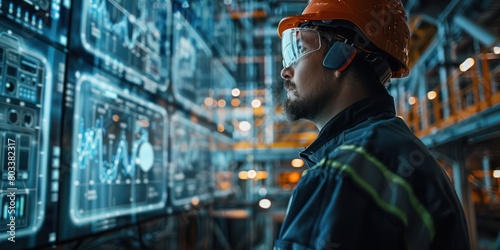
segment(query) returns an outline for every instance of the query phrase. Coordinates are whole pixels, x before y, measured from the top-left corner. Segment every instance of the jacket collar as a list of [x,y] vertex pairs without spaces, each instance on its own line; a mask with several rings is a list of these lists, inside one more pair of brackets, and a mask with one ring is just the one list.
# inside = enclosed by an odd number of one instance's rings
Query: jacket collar
[[308,147],[300,153],[300,156],[312,167],[315,161],[309,158],[314,154],[322,152],[316,152],[319,150],[328,142],[346,130],[365,120],[369,117],[374,116],[381,113],[388,112],[395,116],[395,110],[393,97],[387,93],[381,95],[369,97],[361,100],[348,107],[335,116],[323,127],[315,141]]

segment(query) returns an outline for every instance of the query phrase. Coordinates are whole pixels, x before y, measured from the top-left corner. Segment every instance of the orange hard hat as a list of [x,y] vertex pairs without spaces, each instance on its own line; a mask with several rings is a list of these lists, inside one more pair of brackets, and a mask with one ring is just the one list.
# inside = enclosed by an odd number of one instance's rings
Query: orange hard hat
[[355,25],[354,30],[361,36],[368,39],[374,46],[383,51],[389,56],[389,63],[392,73],[392,77],[398,78],[407,76],[409,74],[408,63],[408,56],[409,38],[410,34],[407,22],[407,18],[401,0],[311,0],[301,15],[296,15],[283,18],[278,25],[278,33],[280,38],[284,30],[297,27],[304,23],[319,21],[326,26],[333,24],[337,21],[347,21]]

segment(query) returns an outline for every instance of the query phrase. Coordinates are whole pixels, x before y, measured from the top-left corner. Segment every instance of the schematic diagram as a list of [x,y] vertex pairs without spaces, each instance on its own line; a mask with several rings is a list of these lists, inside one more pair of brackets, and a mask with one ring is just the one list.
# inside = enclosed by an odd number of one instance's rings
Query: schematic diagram
[[75,224],[83,224],[111,218],[162,209],[166,205],[167,191],[167,113],[163,108],[124,91],[112,87],[104,79],[84,74],[77,80],[73,124],[71,174],[70,215]]
[[78,24],[80,30],[76,29],[81,41],[83,49],[100,59],[99,65],[105,69],[112,72],[134,84],[141,85],[148,90],[154,92],[158,89],[164,91],[167,87],[169,82],[170,54],[170,43],[169,36],[171,32],[171,2],[166,0],[134,0],[130,1],[118,0],[91,0],[82,2],[81,20],[74,20],[73,24]]
[[193,122],[178,113],[173,115],[172,120],[171,134],[172,146],[172,164],[170,176],[171,195],[172,201],[175,206],[189,205],[195,200],[196,202],[206,200],[210,197],[211,188],[210,183],[210,170],[211,165],[210,154],[210,148],[211,134],[209,129]]

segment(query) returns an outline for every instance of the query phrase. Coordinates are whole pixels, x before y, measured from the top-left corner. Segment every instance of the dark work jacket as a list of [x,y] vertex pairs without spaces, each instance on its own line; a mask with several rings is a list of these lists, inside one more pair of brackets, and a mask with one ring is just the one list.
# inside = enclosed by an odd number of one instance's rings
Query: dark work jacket
[[299,155],[311,167],[305,171],[291,197],[286,216],[274,247],[275,250],[332,249],[405,249],[422,250],[426,249],[447,250],[470,249],[466,220],[460,203],[447,175],[425,146],[409,129],[402,119],[396,117],[393,99],[388,93],[376,97],[372,97],[359,101],[332,118],[321,131],[317,139]]

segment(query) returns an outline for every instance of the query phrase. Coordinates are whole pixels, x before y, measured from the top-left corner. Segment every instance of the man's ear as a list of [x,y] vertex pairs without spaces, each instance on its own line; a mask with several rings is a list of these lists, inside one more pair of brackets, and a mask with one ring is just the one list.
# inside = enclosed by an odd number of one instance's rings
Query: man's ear
[[323,66],[329,69],[334,70],[341,72],[347,68],[350,64],[356,55],[356,49],[352,46],[340,41],[336,41],[329,50],[325,57],[323,61]]

